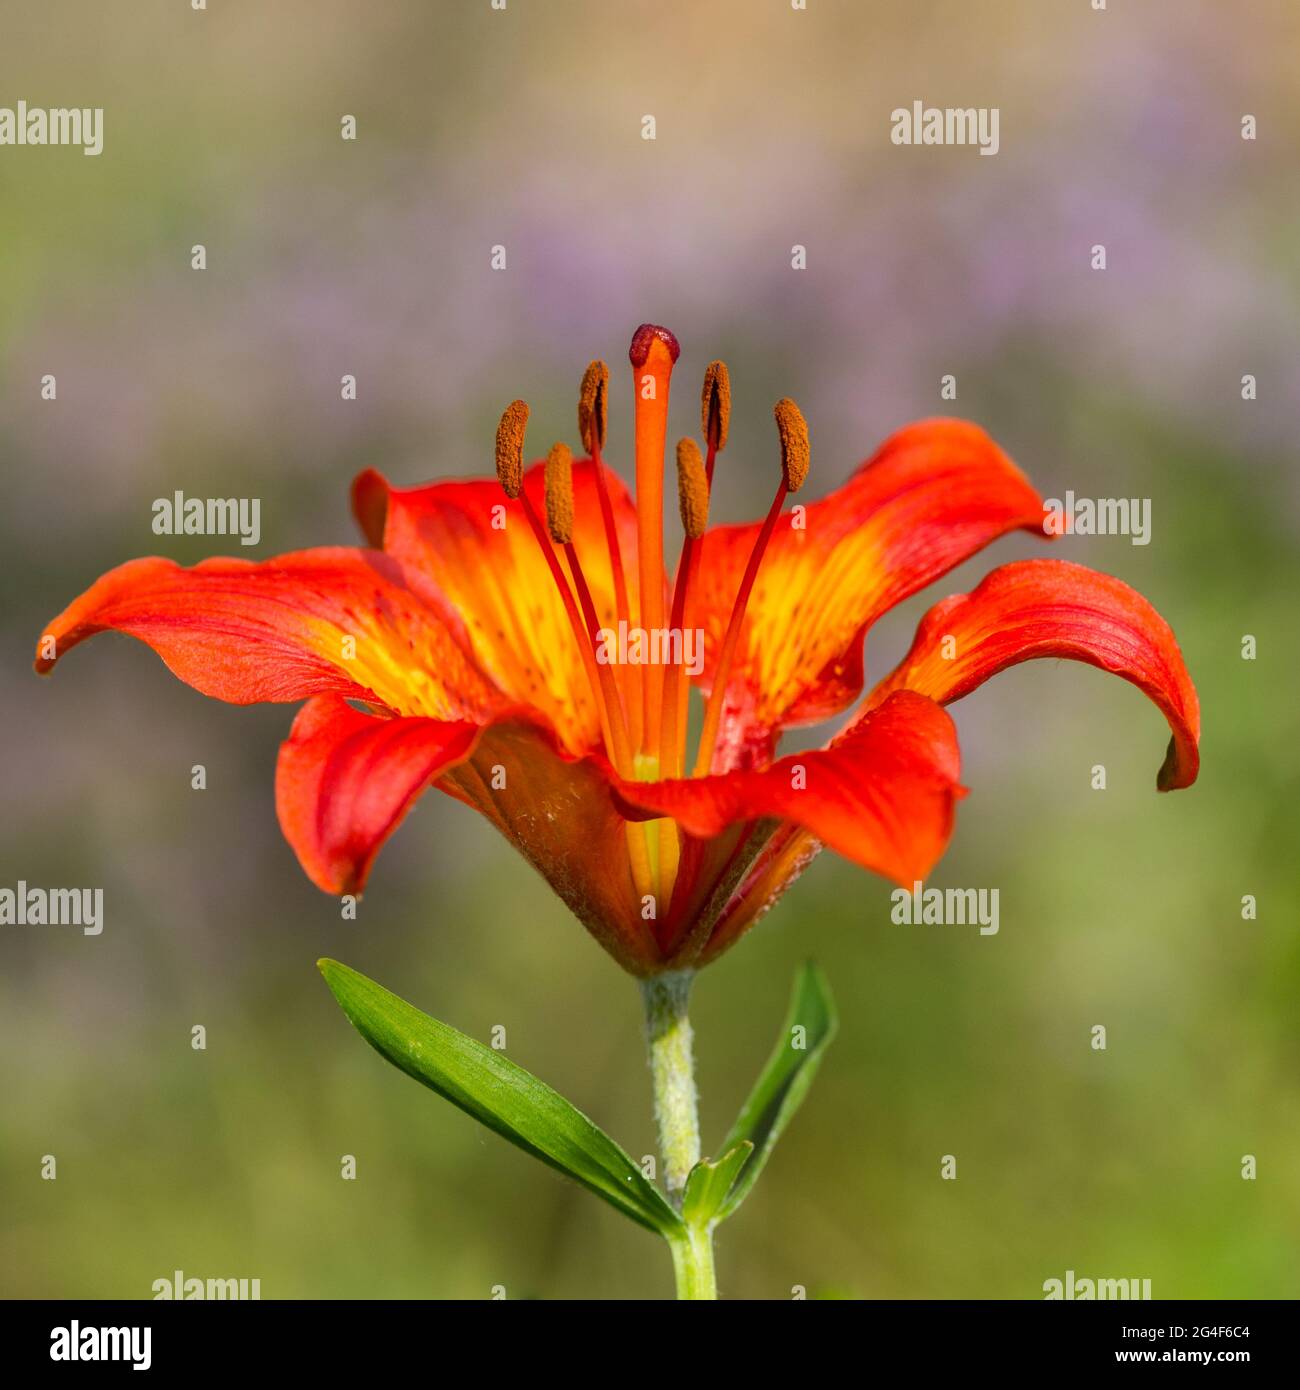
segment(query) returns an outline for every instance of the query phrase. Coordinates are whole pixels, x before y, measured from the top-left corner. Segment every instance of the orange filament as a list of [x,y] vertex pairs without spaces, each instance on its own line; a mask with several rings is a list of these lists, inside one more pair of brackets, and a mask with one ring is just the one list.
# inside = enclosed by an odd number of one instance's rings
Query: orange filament
[[[526,403],[515,400],[504,413],[497,431],[496,454],[498,477],[507,496],[519,499],[561,598],[584,665],[601,726],[603,740],[608,756],[622,770],[630,765],[626,734],[620,722],[612,722],[595,655],[573,596],[543,523],[522,485],[522,460],[525,429],[529,412]],[[564,531],[566,509],[571,534],[573,506],[571,468],[571,456],[562,444],[551,449],[546,466],[546,496],[548,520],[553,530]]]
[[602,736],[606,751],[615,765],[619,765],[611,722],[604,698],[594,653],[591,648],[576,603],[545,528],[526,492],[521,492],[520,501],[559,593],[586,669],[592,696],[601,722]]
[[684,680],[686,636],[684,626],[686,597],[698,565],[698,542],[707,527],[709,490],[699,449],[691,439],[682,439],[677,446],[679,502],[683,527],[686,533],[674,586],[669,632],[680,635],[683,662],[668,662],[663,678],[661,739],[660,744],[660,776],[664,778],[681,776],[684,748],[684,694],[689,689]]
[[[680,351],[676,338],[666,329],[645,323],[634,334],[629,351],[635,390],[635,454],[641,625],[649,634],[663,629],[663,478],[670,377]],[[649,663],[644,668],[644,719],[639,747],[644,754],[657,754],[659,746],[661,685]]]
[[[620,624],[631,624],[631,612],[618,532],[608,488],[602,454],[607,430],[609,368],[603,361],[595,360],[589,364],[582,381],[578,413],[579,430],[584,446],[592,460],[615,593],[616,618]],[[624,699],[631,743],[635,748],[640,746],[642,723],[642,683],[637,673],[621,667],[618,683]]]
[[[571,539],[563,544],[583,616],[587,624],[588,648],[610,712],[609,722],[615,745],[613,761],[623,777],[632,776],[633,754],[629,743],[617,686],[609,664],[600,662],[595,654],[600,644],[600,625],[592,597],[579,560],[576,547]],[[648,843],[649,827],[629,821],[624,828],[634,880],[638,894],[643,897],[650,894],[654,877],[651,868]]]
[[[659,776],[666,779],[682,776],[689,683],[685,677],[686,647],[685,608],[688,591],[698,568],[699,542],[707,526],[709,494],[703,459],[695,442],[687,437],[678,442],[677,453],[679,507],[685,538],[674,584],[669,633],[679,636],[681,661],[666,661],[662,685],[662,719],[659,752]],[[661,884],[669,902],[676,882],[681,850],[679,833],[674,822],[667,820],[658,822]]]
[[698,447],[691,439],[685,438],[678,442],[677,455],[679,510],[684,531],[688,539],[698,539],[702,537],[707,526],[709,503],[709,488],[705,473],[703,460]]
[[572,475],[572,454],[565,444],[555,443],[549,451],[545,465],[545,503],[550,540],[565,549],[581,611],[581,616],[573,606],[573,595],[551,547],[544,546],[562,595],[590,680],[594,676],[594,695],[602,712],[602,723],[607,735],[607,750],[615,766],[625,775],[631,766],[631,751],[627,736],[620,697],[608,664],[597,659],[599,624],[594,605],[573,544],[574,501]]
[[[602,453],[607,431],[609,368],[602,360],[591,361],[581,382],[578,415],[579,434],[592,461],[615,594],[616,618],[621,625],[630,623],[630,608],[619,538],[605,474]],[[631,748],[639,747],[642,725],[643,691],[639,673],[621,665],[611,678],[621,697]],[[637,893],[644,896],[650,891],[651,875],[646,827],[628,822],[624,831]],[[566,551],[585,614],[593,647],[599,642],[596,611],[573,545]],[[607,666],[601,671],[602,679],[609,675]]]
[[615,742],[613,761],[623,775],[628,776],[632,765],[632,751],[628,740],[619,693],[609,664],[600,662],[596,655],[600,642],[600,625],[588,585],[582,570],[575,545],[569,540],[563,544],[581,610],[586,626],[587,641],[610,715],[610,722]]
[[789,398],[781,398],[774,408],[781,453],[782,478],[771,506],[752,549],[731,614],[716,666],[712,687],[706,710],[694,772],[695,777],[706,775],[712,766],[727,686],[747,607],[763,554],[769,544],[787,494],[797,491],[806,479],[810,463],[810,450],[807,424],[796,403]]
[[746,609],[763,554],[772,536],[788,490],[783,477],[751,552],[733,608],[717,663],[711,693],[707,704],[693,776],[705,776],[710,771],[731,667],[742,627]]

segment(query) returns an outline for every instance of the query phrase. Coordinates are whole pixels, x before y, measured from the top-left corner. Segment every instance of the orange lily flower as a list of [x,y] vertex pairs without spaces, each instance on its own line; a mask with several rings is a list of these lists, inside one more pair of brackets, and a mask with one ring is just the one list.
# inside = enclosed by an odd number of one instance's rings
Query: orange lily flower
[[[319,548],[259,562],[214,558],[187,569],[161,557],[134,560],[102,576],[49,626],[38,649],[38,672],[93,633],[115,629],[146,641],[188,685],[230,703],[306,700],[278,757],[277,808],[282,830],[311,880],[330,894],[360,893],[379,848],[429,785],[478,810],[520,850],[610,954],[638,977],[712,962],[772,904],[824,846],[905,886],[925,877],[947,845],[961,788],[956,732],[944,707],[1008,666],[1033,657],[1071,657],[1115,673],[1139,687],[1166,716],[1173,735],[1157,781],[1161,791],[1189,786],[1198,774],[1198,698],[1168,624],[1129,586],[1076,564],[1045,560],[1009,564],[926,614],[911,648],[825,748],[777,758],[782,733],[846,711],[863,695],[865,633],[879,616],[1013,528],[1043,533],[1043,500],[1000,448],[976,425],[943,418],[900,429],[838,491],[804,508],[784,509],[808,470],[807,428],[792,401],[777,403],[781,474],[764,522],[705,529],[714,466],[727,441],[731,386],[723,364],[710,365],[702,399],[703,451],[687,439],[677,448],[679,495],[686,540],[672,585],[663,566],[664,461],[670,381],[679,346],[668,331],[645,324],[633,338],[636,500],[603,462],[609,369],[593,362],[584,380],[578,420],[587,456],[575,461],[562,444],[524,472],[524,403],[507,409],[497,439],[497,478],[396,489],[371,470],[355,480],[352,506],[371,548]],[[706,699],[700,747],[688,756],[687,695],[692,682]],[[702,661],[692,662],[685,644],[700,632]]]

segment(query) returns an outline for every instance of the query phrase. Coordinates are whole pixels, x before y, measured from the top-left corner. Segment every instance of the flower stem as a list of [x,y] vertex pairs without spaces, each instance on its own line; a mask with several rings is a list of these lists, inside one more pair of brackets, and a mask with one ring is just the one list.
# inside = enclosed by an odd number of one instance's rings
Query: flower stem
[[670,1241],[676,1279],[677,1300],[717,1300],[711,1228],[688,1226],[685,1237]]
[[[686,1010],[694,972],[688,970],[661,974],[642,981],[649,1056],[665,1186],[672,1204],[680,1211],[687,1177],[701,1156],[691,1028]],[[679,1299],[717,1299],[713,1260],[711,1225],[687,1224],[681,1236],[670,1239]]]
[[670,1199],[679,1207],[688,1173],[701,1158],[691,1028],[686,1012],[693,971],[663,973],[642,981],[642,988],[655,1110],[663,1162],[663,1177]]

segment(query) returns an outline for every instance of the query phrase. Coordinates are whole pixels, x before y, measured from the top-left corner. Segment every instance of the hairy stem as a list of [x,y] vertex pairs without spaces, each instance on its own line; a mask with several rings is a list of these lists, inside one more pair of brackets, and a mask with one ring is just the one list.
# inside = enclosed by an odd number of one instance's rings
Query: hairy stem
[[663,973],[642,982],[649,1056],[665,1186],[672,1201],[679,1207],[687,1176],[700,1157],[700,1148],[691,1028],[686,1011],[693,971]]
[[[668,972],[642,981],[642,989],[655,1108],[663,1165],[664,1183],[671,1201],[680,1210],[687,1177],[701,1156],[691,1028],[686,1011],[693,971]],[[688,1224],[683,1235],[670,1241],[680,1299],[716,1299],[711,1227]]]

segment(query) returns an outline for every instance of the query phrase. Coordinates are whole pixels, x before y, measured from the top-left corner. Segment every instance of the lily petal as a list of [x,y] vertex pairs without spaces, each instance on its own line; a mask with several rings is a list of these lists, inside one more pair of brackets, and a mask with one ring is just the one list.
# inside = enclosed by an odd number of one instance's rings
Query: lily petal
[[470,757],[452,768],[437,782],[438,788],[482,813],[527,859],[604,948],[628,971],[641,976],[664,967],[662,957],[651,923],[644,922],[632,875],[626,839],[627,825],[615,805],[603,758],[569,756],[550,729],[533,719],[507,717],[484,731]]
[[[821,721],[847,708],[862,691],[864,632],[880,615],[1008,531],[1021,527],[1042,533],[1043,505],[1037,492],[994,441],[976,425],[953,419],[934,419],[910,425],[891,436],[845,486],[807,508],[802,529],[784,521],[777,528],[761,563],[729,683],[723,741],[732,751],[714,770],[734,765],[745,746],[762,746],[780,728]],[[759,526],[720,527],[705,535],[689,621],[706,632],[706,661],[698,683],[708,690],[734,598]]]
[[322,547],[261,562],[216,558],[187,569],[158,556],[128,562],[101,577],[46,628],[37,649],[36,671],[46,673],[67,650],[100,631],[112,630],[130,634],[151,646],[176,676],[206,695],[237,704],[294,700],[328,692],[385,706],[396,713],[478,721],[504,702],[459,644],[442,613],[411,590],[399,564],[378,552]]
[[276,806],[281,829],[313,884],[332,894],[361,893],[374,857],[420,793],[440,774],[469,755],[481,730],[474,722],[379,716],[358,711],[337,695],[320,695],[309,701],[299,713],[279,753],[276,776]]
[[753,862],[714,926],[706,948],[698,963],[703,966],[723,953],[772,908],[822,851],[823,845],[815,836],[800,826],[786,824],[774,834]]
[[955,803],[964,793],[959,784],[959,753],[953,721],[935,702],[906,690],[882,703],[823,749],[785,756],[766,769],[649,783],[615,780],[616,795],[630,819],[671,816],[692,835],[708,839],[736,823],[772,818],[803,827],[824,844],[857,863],[903,885],[924,877],[945,849],[952,830]]
[[[442,482],[411,489],[394,489],[377,473],[369,469],[353,483],[353,507],[359,523],[371,539],[382,532],[384,550],[445,594],[461,616],[475,660],[513,702],[533,706],[559,732],[570,752],[584,752],[600,743],[600,725],[583,662],[550,571],[520,501],[507,499],[496,480]],[[599,502],[594,463],[587,458],[573,463],[575,506],[573,540],[602,625],[616,626],[615,589]],[[634,613],[636,609],[636,512],[621,481],[606,467],[604,474],[611,498]],[[525,475],[524,490],[540,516],[545,514],[543,464],[534,464]]]
[[890,701],[898,690],[918,691],[945,705],[964,696],[1000,670],[1036,657],[1064,657],[1080,660],[1126,679],[1141,689],[1164,714],[1173,734],[1156,783],[1162,792],[1192,785],[1199,769],[1199,700],[1170,627],[1149,602],[1122,581],[1071,562],[1044,559],[1012,563],[993,570],[971,593],[947,598],[925,614],[906,658],[872,692],[867,707]]

